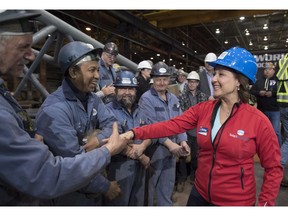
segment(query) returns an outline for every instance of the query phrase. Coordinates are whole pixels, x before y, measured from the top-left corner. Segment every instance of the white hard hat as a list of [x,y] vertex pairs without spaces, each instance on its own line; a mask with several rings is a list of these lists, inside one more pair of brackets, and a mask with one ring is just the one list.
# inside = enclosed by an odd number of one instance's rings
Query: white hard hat
[[206,56],[204,61],[207,62],[212,62],[217,60],[217,58],[216,54],[211,52],[212,53],[208,53]]
[[145,61],[141,61],[138,65],[137,67],[138,71],[140,69],[152,69],[151,65],[148,61],[144,60]]
[[188,75],[187,80],[199,80],[200,82],[200,79],[199,74],[195,71],[191,71]]
[[187,77],[188,73],[187,73],[181,69],[179,69],[177,73],[177,75],[185,75],[183,76]]

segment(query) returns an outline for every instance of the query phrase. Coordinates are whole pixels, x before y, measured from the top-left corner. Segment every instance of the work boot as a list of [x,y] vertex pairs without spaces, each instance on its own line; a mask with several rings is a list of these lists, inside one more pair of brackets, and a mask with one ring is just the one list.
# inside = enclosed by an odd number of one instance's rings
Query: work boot
[[184,190],[185,182],[178,182],[177,185],[177,192],[182,193]]

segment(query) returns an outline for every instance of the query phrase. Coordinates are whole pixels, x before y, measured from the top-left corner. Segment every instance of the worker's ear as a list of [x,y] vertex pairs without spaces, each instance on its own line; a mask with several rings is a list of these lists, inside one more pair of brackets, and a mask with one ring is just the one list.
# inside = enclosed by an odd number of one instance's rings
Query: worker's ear
[[73,79],[75,79],[77,74],[76,71],[77,70],[73,67],[69,68],[68,72],[70,77]]

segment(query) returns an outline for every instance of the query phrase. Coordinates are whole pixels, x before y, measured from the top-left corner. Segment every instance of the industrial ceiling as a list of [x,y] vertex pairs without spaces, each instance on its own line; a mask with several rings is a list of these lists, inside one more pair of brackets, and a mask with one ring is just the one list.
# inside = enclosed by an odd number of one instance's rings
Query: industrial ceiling
[[[214,52],[218,55],[223,51],[234,46],[238,46],[243,47],[255,54],[259,54],[281,52],[286,52],[288,45],[288,19],[286,10],[175,10],[67,10],[49,10],[50,13],[56,16],[102,43],[113,41],[119,46],[120,53],[124,56],[137,64],[142,60],[151,59],[154,63],[163,60],[170,66],[174,66],[189,71],[197,69],[201,65],[206,54],[210,52]],[[91,31],[86,30],[87,26],[91,28]],[[239,18],[244,16],[244,20]]]

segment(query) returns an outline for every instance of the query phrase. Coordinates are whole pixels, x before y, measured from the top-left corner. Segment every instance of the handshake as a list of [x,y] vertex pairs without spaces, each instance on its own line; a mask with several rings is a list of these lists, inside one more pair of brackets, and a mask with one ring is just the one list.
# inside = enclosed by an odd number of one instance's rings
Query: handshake
[[[118,134],[118,126],[116,122],[113,123],[112,133],[110,137],[102,141],[106,144],[103,145],[110,151],[111,156],[121,153],[125,155],[130,158],[139,160],[141,163],[145,168],[145,169],[149,167],[150,163],[150,158],[143,154],[144,149],[137,148],[138,144],[133,144],[129,145],[127,144],[132,142],[125,137]],[[99,141],[96,135],[98,134],[100,130],[95,130],[84,138],[86,143],[83,147],[85,150],[87,152],[100,147]]]

